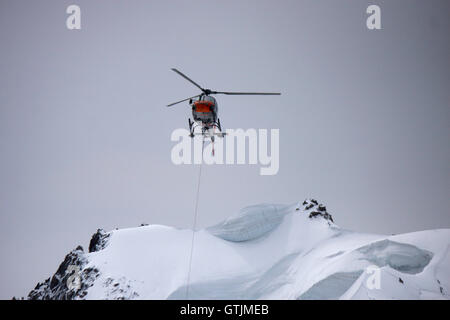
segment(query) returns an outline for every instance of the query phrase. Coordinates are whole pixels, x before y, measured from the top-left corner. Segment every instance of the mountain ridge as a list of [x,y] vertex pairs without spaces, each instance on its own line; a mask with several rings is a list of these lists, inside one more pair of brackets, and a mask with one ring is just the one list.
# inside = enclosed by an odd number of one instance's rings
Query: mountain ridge
[[[28,295],[28,299],[449,299],[450,285],[450,229],[429,230],[391,236],[360,233],[342,229],[335,224],[326,207],[312,198],[291,205],[263,204],[247,207],[218,224],[195,232],[190,281],[187,285],[192,230],[156,225],[144,225],[140,227],[106,232],[100,229],[92,236],[87,254],[79,247],[69,253],[54,275],[36,286]],[[374,276],[367,271],[371,268],[378,272],[380,289],[370,289],[370,280]]]

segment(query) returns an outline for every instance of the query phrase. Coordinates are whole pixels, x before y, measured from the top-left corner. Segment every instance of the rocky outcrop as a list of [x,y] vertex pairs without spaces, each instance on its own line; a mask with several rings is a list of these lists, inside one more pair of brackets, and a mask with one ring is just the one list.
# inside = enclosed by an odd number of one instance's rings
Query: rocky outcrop
[[84,256],[84,252],[83,247],[79,246],[68,254],[60,265],[54,275],[43,282],[37,284],[35,288],[28,294],[28,299],[33,300],[66,300],[81,299],[85,297],[87,293],[87,289],[92,286],[95,280],[99,275],[99,271],[94,268],[85,268],[87,260]]
[[107,246],[110,235],[111,234],[107,233],[102,229],[98,229],[97,231],[92,237],[90,241],[89,248],[89,253],[99,251],[103,249]]
[[327,207],[322,204],[320,204],[317,200],[313,199],[307,199],[302,203],[303,207],[303,210],[309,214],[309,218],[312,218],[321,217],[332,222],[334,222],[332,216],[327,211]]

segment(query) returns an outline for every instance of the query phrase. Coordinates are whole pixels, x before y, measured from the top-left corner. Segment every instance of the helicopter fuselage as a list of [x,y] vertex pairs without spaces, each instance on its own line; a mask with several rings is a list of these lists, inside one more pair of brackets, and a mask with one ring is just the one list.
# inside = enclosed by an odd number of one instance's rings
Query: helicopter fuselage
[[209,128],[217,125],[218,111],[218,107],[217,102],[215,98],[211,96],[202,96],[197,100],[191,102],[192,112],[194,121],[201,124],[204,127]]

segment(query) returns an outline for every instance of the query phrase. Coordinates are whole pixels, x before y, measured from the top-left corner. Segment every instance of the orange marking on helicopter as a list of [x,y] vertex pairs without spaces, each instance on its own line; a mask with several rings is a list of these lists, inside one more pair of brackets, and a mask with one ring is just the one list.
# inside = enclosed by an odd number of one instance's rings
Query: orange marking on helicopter
[[211,112],[211,107],[214,105],[213,102],[207,101],[200,101],[195,103],[194,104],[196,113],[197,112],[207,112],[205,113]]

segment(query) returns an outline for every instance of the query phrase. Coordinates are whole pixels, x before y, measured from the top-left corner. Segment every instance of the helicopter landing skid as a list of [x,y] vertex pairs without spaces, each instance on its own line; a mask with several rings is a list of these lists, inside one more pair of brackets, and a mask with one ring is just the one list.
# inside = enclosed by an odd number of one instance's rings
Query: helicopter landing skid
[[205,133],[195,132],[191,132],[190,135],[191,137],[198,136],[207,136],[205,137],[217,136],[223,138],[227,133],[218,132],[216,133],[209,133],[203,132]]

